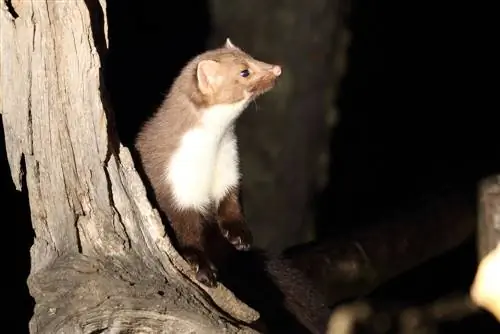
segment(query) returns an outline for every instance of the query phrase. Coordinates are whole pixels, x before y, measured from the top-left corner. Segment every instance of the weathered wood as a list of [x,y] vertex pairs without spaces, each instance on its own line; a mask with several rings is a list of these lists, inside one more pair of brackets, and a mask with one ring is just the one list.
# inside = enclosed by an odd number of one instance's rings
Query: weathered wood
[[32,223],[36,236],[31,250],[32,264],[28,284],[37,304],[30,325],[30,333],[88,333],[104,329],[121,330],[133,328],[142,332],[187,333],[255,332],[245,324],[258,319],[257,313],[234,297],[232,293],[221,285],[214,289],[207,289],[198,285],[187,265],[171,245],[157,211],[151,207],[128,150],[119,144],[101,99],[100,75],[101,57],[106,41],[105,1],[11,1],[0,0],[1,47],[0,89],[7,153],[13,179],[19,191],[22,186],[22,178],[25,173],[29,196]]

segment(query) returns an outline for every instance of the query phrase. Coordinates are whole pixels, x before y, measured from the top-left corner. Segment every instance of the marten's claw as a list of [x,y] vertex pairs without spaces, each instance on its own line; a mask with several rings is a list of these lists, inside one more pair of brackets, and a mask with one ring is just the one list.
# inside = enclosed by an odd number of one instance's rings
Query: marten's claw
[[195,278],[201,283],[207,286],[212,288],[217,285],[217,269],[207,257],[200,251],[191,248],[187,248],[182,250],[182,254],[184,258],[193,268],[196,273]]
[[220,228],[223,235],[237,250],[242,251],[246,251],[250,250],[252,242],[252,235],[243,222],[224,222],[220,224]]
[[196,279],[201,283],[209,287],[213,288],[217,286],[217,272],[211,268],[203,267],[204,268],[199,268],[197,272],[196,273]]

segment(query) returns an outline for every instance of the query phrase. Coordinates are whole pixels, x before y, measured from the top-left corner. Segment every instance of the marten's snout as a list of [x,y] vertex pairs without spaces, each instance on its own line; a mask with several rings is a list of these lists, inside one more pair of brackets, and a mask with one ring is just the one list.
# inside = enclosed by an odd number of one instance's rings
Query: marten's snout
[[280,76],[282,71],[281,67],[277,65],[274,65],[271,70],[272,73],[276,76]]
[[282,73],[282,68],[278,65],[267,64],[259,61],[260,67],[257,71],[258,75],[255,79],[250,85],[247,90],[255,95],[253,97],[263,94],[268,91],[274,87],[278,78]]

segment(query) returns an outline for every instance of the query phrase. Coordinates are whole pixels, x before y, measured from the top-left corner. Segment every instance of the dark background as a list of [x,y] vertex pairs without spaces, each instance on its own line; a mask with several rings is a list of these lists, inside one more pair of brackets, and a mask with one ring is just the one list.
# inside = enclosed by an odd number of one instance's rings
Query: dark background
[[[498,126],[497,105],[492,103],[493,84],[497,82],[490,67],[491,47],[488,10],[475,3],[461,6],[421,2],[402,5],[387,1],[354,0],[347,24],[351,32],[347,69],[338,93],[337,105],[339,122],[331,134],[329,180],[326,188],[316,194],[312,208],[318,236],[327,236],[360,223],[368,223],[404,205],[417,197],[433,193],[444,187],[453,187],[475,197],[475,184],[483,177],[500,171],[497,130]],[[176,74],[186,61],[207,47],[211,31],[209,7],[205,1],[182,1],[145,5],[123,0],[108,2],[110,47],[104,70],[119,133],[123,143],[130,147],[141,123],[160,102]],[[434,260],[376,291],[372,298],[403,301],[409,303],[427,301],[451,293],[466,292],[472,280],[477,263],[474,238],[456,250]],[[14,191],[3,146],[0,151],[0,187],[5,199],[3,204],[10,216],[4,216],[9,247],[8,265],[3,268],[13,283],[7,287],[14,295],[9,307],[19,321],[19,333],[26,329],[33,305],[25,283],[29,270],[29,250],[33,239],[26,194]],[[478,324],[491,325],[491,318],[483,317],[472,324],[475,331],[486,333]],[[292,2],[283,2],[283,6],[293,6]]]

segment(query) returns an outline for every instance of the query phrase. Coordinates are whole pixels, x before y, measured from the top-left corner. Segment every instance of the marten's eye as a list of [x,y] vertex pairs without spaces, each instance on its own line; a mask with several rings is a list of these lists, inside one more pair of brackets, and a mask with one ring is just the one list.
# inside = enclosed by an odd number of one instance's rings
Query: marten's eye
[[240,75],[243,77],[248,77],[250,75],[250,71],[247,69],[246,69],[242,71],[241,70]]

